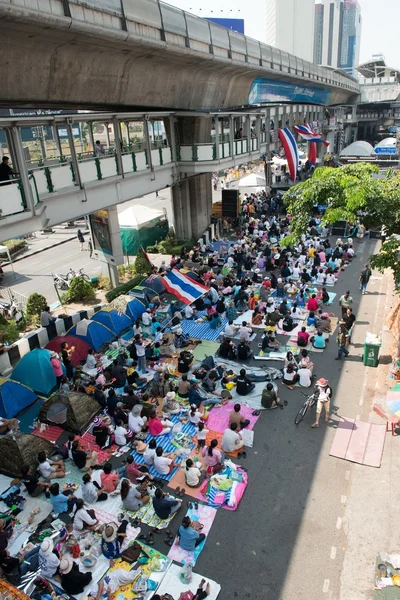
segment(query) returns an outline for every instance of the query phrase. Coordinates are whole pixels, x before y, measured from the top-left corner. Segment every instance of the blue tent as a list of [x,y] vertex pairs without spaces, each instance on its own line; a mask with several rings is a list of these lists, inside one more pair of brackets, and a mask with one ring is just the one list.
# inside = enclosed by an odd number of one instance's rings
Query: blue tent
[[149,288],[158,294],[166,293],[166,289],[162,281],[162,277],[160,275],[152,274],[147,278],[143,281],[141,282],[141,286],[143,286]]
[[82,339],[89,344],[90,347],[97,351],[105,344],[114,340],[116,336],[113,331],[112,331],[100,323],[88,319],[84,319],[71,328],[67,333],[68,335],[72,335]]
[[39,394],[48,396],[56,385],[56,380],[50,360],[50,351],[43,349],[34,349],[23,357],[18,363],[12,374],[12,379],[30,388]]
[[125,314],[121,312],[114,308],[109,307],[105,307],[94,314],[91,320],[99,323],[105,326],[112,331],[113,331],[116,336],[118,336],[125,330],[132,326],[132,322],[130,318]]
[[15,381],[0,378],[0,417],[8,419],[12,418],[24,409],[34,403],[37,399],[37,395],[29,388]]
[[126,307],[125,311],[128,316],[134,322],[145,312],[147,307],[146,306],[142,301],[136,298],[135,298],[129,302],[128,303]]

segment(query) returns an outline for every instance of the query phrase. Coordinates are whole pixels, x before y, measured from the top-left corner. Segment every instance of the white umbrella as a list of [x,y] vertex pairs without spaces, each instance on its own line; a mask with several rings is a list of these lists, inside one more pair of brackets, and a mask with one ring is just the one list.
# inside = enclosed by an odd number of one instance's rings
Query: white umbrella
[[266,180],[262,176],[254,174],[251,174],[241,179],[239,183],[239,187],[256,187],[265,186],[266,184]]

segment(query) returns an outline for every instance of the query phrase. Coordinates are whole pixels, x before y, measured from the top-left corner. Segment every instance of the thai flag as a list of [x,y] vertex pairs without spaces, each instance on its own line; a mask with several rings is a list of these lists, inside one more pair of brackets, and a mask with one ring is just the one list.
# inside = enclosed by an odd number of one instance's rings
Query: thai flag
[[196,282],[189,277],[181,273],[178,269],[175,268],[162,277],[162,281],[168,292],[173,294],[186,304],[190,304],[203,295],[207,293],[210,290],[205,286]]
[[294,130],[304,139],[310,142],[322,143],[326,146],[329,146],[329,142],[323,141],[321,134],[316,133],[312,128],[312,126],[308,123],[302,125],[295,125]]
[[317,152],[316,147],[316,143],[314,142],[310,142],[309,145],[309,153],[308,158],[309,164],[315,167],[316,166]]
[[291,132],[288,128],[278,129],[278,134],[283,147],[288,164],[290,177],[295,183],[299,164],[299,154],[297,145],[295,140]]

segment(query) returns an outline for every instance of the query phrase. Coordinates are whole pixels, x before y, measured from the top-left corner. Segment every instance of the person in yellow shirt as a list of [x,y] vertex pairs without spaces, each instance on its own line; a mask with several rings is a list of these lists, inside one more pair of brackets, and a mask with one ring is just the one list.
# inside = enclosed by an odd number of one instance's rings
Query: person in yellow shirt
[[314,246],[310,246],[310,248],[308,250],[308,257],[313,259],[317,251],[315,247]]

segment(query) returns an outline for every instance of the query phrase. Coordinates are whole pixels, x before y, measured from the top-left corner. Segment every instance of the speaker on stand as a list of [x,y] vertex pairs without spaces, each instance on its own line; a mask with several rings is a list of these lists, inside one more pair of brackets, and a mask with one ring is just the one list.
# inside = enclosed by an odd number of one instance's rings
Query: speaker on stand
[[225,217],[236,218],[240,215],[239,197],[239,190],[235,189],[223,189],[222,192],[222,216]]

